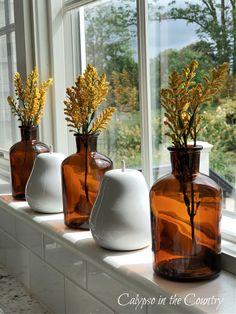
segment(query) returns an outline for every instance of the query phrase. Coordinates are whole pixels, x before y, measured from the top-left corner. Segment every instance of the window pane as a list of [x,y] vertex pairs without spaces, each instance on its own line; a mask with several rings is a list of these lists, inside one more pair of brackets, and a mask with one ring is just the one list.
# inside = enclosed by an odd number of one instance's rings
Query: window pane
[[5,26],[6,22],[5,21],[5,0],[0,0],[0,28]]
[[[136,1],[132,0],[121,1],[115,0],[110,1],[97,1],[70,12],[71,23],[69,32],[72,30],[72,42],[74,54],[72,58],[74,62],[72,71],[76,77],[80,72],[81,65],[78,61],[78,55],[82,55],[82,67],[89,63],[96,67],[99,74],[105,72],[110,83],[110,91],[104,106],[113,106],[117,108],[117,111],[113,117],[108,130],[99,136],[99,145],[98,150],[110,156],[114,162],[116,167],[120,167],[121,160],[125,159],[127,167],[140,167],[141,163],[140,152],[141,147],[140,130],[140,115],[138,99],[137,38]],[[68,56],[67,63],[71,62]],[[77,31],[79,25],[81,32]],[[70,75],[68,81],[72,81]]]
[[[174,70],[181,71],[185,65],[190,63],[194,59],[198,60],[200,64],[199,70],[201,76],[208,73],[209,69],[225,62],[230,63],[230,73],[226,88],[221,95],[210,104],[203,106],[202,110],[204,118],[202,126],[202,130],[197,139],[213,145],[210,155],[210,175],[222,187],[224,195],[224,208],[232,213],[236,211],[235,193],[236,177],[236,88],[235,78],[236,70],[236,29],[232,27],[235,16],[231,1],[226,7],[222,1],[216,1],[212,4],[217,13],[213,19],[206,1],[197,0],[189,2],[179,0],[175,1],[149,0],[149,42],[150,60],[153,121],[153,135],[154,147],[153,151],[154,169],[154,178],[163,174],[162,170],[168,162],[169,156],[165,148],[168,144],[165,134],[163,111],[160,107],[160,88],[168,86],[168,75]],[[217,32],[214,25],[218,25]]]
[[15,134],[14,130],[15,126],[15,121],[10,111],[10,108],[7,102],[7,95],[13,95],[14,91],[12,79],[14,74],[16,71],[16,60],[15,37],[15,33],[12,29],[12,24],[9,28],[8,25],[14,23],[14,0],[0,0],[0,28],[1,33],[0,40],[0,104],[1,102],[0,111],[0,149],[8,150],[12,144],[15,139]]
[[[12,144],[13,132],[12,133],[13,127],[12,120],[13,120],[9,105],[7,103],[7,97],[9,94],[13,94],[12,78],[12,74],[16,71],[15,34],[11,32],[10,36],[4,35],[0,37],[0,104],[1,102],[0,111],[0,148],[5,149],[9,149]],[[7,38],[9,38],[9,43],[7,42]],[[7,50],[7,43],[9,48]]]
[[0,28],[10,24],[13,23],[14,23],[14,5],[13,0],[0,0]]
[[14,23],[14,1],[12,0],[8,0],[9,12],[9,24]]

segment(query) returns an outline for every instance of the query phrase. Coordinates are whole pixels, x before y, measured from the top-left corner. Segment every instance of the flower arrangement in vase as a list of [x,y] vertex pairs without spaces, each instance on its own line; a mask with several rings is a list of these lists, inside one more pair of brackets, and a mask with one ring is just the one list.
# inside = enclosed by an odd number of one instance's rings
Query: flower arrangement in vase
[[77,77],[75,85],[67,89],[67,98],[64,102],[65,107],[64,111],[68,125],[74,133],[76,140],[77,152],[66,158],[62,164],[63,207],[65,219],[65,223],[68,227],[75,228],[89,228],[88,224],[91,211],[96,198],[99,187],[104,174],[108,170],[112,169],[113,165],[112,161],[107,157],[97,152],[97,139],[102,130],[106,129],[109,121],[116,109],[112,107],[105,108],[98,116],[97,112],[99,107],[105,99],[109,88],[105,73],[99,76],[96,69],[92,65],[88,64],[84,74]]
[[7,100],[11,108],[13,115],[18,117],[21,124],[20,126],[21,132],[21,141],[13,145],[10,149],[10,162],[11,174],[12,194],[15,199],[25,199],[25,187],[32,170],[33,164],[37,154],[50,151],[47,145],[38,141],[38,129],[45,105],[46,97],[46,92],[53,82],[51,78],[39,84],[38,80],[39,76],[36,66],[27,77],[25,88],[23,84],[20,73],[16,72],[14,79],[14,83],[16,96],[16,100],[12,96],[8,96]]
[[[225,83],[229,65],[225,63],[212,70],[211,74],[202,78],[202,83],[196,83],[195,79],[198,62],[193,60],[189,66],[188,64],[181,74],[175,71],[169,76],[169,87],[161,90],[161,104],[165,111],[164,124],[170,129],[166,134],[171,140],[173,145],[169,147],[172,169],[172,173],[156,181],[152,187],[150,193],[154,265],[155,272],[170,279],[183,281],[205,279],[216,276],[220,270],[220,225],[222,196],[219,186],[207,176],[199,173],[199,160],[202,147],[197,145],[197,137],[201,128],[201,109],[202,105],[212,101],[213,97],[219,94]],[[194,144],[189,144],[190,139]]]

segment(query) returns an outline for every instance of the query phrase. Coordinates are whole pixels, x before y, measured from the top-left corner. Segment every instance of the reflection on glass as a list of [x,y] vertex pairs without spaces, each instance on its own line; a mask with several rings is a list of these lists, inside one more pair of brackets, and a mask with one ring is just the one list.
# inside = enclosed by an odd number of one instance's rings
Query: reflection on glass
[[[154,169],[153,174],[154,180],[169,171],[166,166],[169,162],[165,147],[172,143],[166,143],[163,111],[160,107],[159,96],[160,88],[167,86],[169,73],[175,69],[179,71],[194,58],[200,62],[201,75],[206,74],[211,66],[216,66],[224,62],[229,62],[231,68],[228,82],[221,96],[211,104],[203,106],[204,118],[202,125],[202,131],[197,138],[213,145],[210,155],[210,177],[217,181],[222,188],[224,196],[224,207],[227,211],[236,213],[236,110],[236,49],[232,49],[236,44],[236,27],[232,26],[235,18],[232,1],[226,7],[222,1],[216,1],[212,4],[216,13],[214,20],[215,25],[219,25],[217,37],[214,28],[209,21],[213,18],[206,1],[196,0],[189,2],[182,1],[148,0],[149,10],[149,40],[152,112],[153,122],[153,153]],[[201,20],[201,26],[197,23]]]
[[3,27],[4,27],[12,23],[14,23],[14,1],[12,0],[0,0],[0,28]]
[[[85,47],[80,47],[84,52],[85,56],[84,61],[85,64],[90,63],[97,68],[99,74],[105,72],[110,83],[110,93],[104,106],[115,106],[117,110],[110,124],[109,130],[99,136],[98,150],[109,156],[114,161],[115,167],[120,167],[121,161],[124,158],[128,167],[141,167],[141,160],[140,115],[138,97],[137,29],[136,10],[136,1],[132,0],[121,1],[115,0],[111,1],[100,1],[84,6],[71,14],[84,28],[84,33],[79,35],[84,36]],[[77,41],[79,41],[77,28],[72,37]],[[80,74],[77,71],[76,75]]]
[[15,36],[15,32],[11,32],[10,34],[10,38],[11,54],[11,61],[12,69],[12,73],[16,73],[17,69],[16,58],[16,45]]
[[5,26],[6,22],[5,21],[5,2],[4,0],[0,0],[0,28]]

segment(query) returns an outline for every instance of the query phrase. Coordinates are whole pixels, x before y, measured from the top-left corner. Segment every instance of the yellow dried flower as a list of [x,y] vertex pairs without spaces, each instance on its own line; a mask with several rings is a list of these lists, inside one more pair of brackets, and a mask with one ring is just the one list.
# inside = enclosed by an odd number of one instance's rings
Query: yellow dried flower
[[42,116],[45,103],[46,99],[46,92],[49,87],[53,84],[53,79],[51,78],[43,82],[38,86],[38,71],[36,67],[35,67],[28,76],[25,87],[25,89],[22,82],[21,75],[17,72],[15,73],[14,80],[15,91],[17,100],[15,100],[10,96],[8,96],[7,100],[11,108],[13,114],[18,117],[21,122],[23,126],[35,126],[39,125]]
[[106,80],[106,76],[104,72],[101,76],[99,76],[95,67],[90,64],[88,64],[86,69],[83,75],[78,76],[75,82],[75,85],[70,88],[66,88],[67,98],[64,102],[65,107],[64,112],[66,116],[66,120],[69,127],[71,127],[73,132],[85,134],[94,133],[99,133],[107,127],[108,122],[111,118],[113,113],[116,109],[112,107],[109,107],[104,110],[99,117],[97,117],[91,128],[91,124],[95,118],[96,111],[97,111],[99,106],[105,99],[108,93],[109,86],[108,88],[109,83]]
[[93,123],[91,131],[91,133],[97,133],[102,131],[102,130],[107,128],[108,122],[108,121],[112,119],[112,117],[113,113],[117,110],[113,107],[109,107],[105,109],[104,110],[96,119]]
[[212,70],[210,76],[202,77],[203,83],[196,84],[194,80],[199,63],[194,59],[189,66],[188,64],[184,70],[183,68],[182,75],[175,71],[169,76],[169,88],[161,88],[161,104],[165,111],[165,119],[164,124],[168,126],[169,130],[170,131],[165,134],[170,137],[175,147],[187,147],[188,139],[191,138],[194,142],[194,146],[196,146],[197,135],[199,134],[201,118],[200,113],[200,105],[205,104],[211,101],[213,97],[220,93],[221,90],[225,84],[228,71],[228,64],[224,63],[217,68]]
[[16,94],[19,97],[17,98],[23,100],[24,98],[24,91],[22,82],[20,74],[17,72],[16,71],[14,78],[14,82]]

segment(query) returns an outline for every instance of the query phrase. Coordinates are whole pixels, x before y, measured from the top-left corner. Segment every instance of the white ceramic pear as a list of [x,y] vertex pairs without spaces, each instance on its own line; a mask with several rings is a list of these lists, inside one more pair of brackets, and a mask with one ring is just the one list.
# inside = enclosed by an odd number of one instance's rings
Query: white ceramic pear
[[25,193],[27,202],[32,209],[38,212],[47,213],[58,213],[63,211],[62,198],[61,170],[61,164],[66,156],[62,154],[58,153],[45,153],[43,154],[39,154],[35,160],[33,168],[31,174],[27,183]]
[[98,245],[107,249],[124,251],[140,249],[150,244],[151,240],[149,201],[149,192],[144,177],[139,171],[131,169],[126,169],[122,169],[110,170],[105,173],[99,192],[90,216],[90,227],[93,237]]

